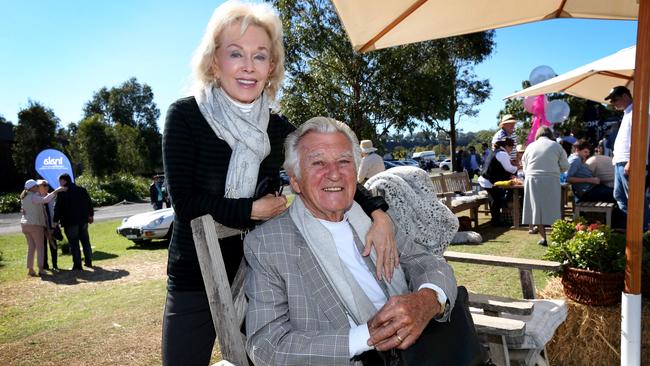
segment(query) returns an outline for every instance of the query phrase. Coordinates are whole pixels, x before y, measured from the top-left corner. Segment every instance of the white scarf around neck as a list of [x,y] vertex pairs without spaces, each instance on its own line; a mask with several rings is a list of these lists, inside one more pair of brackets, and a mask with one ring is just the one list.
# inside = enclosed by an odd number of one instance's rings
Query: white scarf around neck
[[195,97],[201,113],[217,136],[226,142],[232,149],[226,181],[224,198],[246,198],[253,197],[257,183],[260,165],[262,161],[270,152],[270,143],[267,132],[270,114],[268,99],[264,93],[253,102],[253,106],[249,113],[244,112],[230,100],[223,90],[211,83],[198,92]]

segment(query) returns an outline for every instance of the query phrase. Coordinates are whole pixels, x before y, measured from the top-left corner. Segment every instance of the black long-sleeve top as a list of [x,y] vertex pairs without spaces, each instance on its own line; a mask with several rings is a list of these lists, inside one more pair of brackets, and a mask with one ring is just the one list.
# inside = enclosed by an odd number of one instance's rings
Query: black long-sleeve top
[[[167,273],[168,271],[168,289],[172,291],[197,291],[204,290],[202,278],[192,235],[191,220],[206,214],[211,214],[216,221],[230,227],[242,229],[252,228],[256,223],[250,217],[254,198],[242,198],[236,199],[224,198],[224,188],[232,150],[226,142],[218,138],[202,115],[194,98],[188,97],[174,102],[168,110],[163,137],[163,157],[165,176],[169,193],[171,197],[175,214],[173,233],[169,247]],[[267,130],[271,148],[270,154],[261,162],[258,183],[266,179],[269,183],[262,195],[277,191],[281,185],[279,171],[284,160],[283,144],[286,136],[296,128],[284,118],[276,114],[271,114]],[[377,209],[387,209],[387,203],[380,197],[372,197],[369,192],[359,185],[355,199],[368,214]],[[241,239],[236,245],[242,245]]]

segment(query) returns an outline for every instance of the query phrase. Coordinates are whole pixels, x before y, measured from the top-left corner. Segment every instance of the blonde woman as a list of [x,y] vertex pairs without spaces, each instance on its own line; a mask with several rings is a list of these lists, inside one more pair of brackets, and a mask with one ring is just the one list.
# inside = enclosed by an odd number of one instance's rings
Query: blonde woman
[[[44,268],[44,239],[46,234],[47,220],[45,209],[46,204],[56,197],[57,193],[66,188],[60,187],[44,197],[39,194],[39,187],[37,181],[30,179],[25,182],[24,189],[20,195],[21,201],[21,229],[26,238],[28,246],[27,261],[28,276],[40,276],[43,272]],[[37,257],[37,261],[38,273],[33,270],[35,252]]]

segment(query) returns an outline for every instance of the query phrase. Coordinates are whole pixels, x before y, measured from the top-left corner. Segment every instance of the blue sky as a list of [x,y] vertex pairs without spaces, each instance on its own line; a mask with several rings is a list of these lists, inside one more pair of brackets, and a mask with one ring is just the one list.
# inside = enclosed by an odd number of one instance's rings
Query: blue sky
[[[20,0],[3,3],[3,20],[0,25],[0,114],[16,124],[18,111],[26,106],[30,99],[39,102],[52,109],[64,125],[81,120],[83,106],[99,88],[117,86],[131,77],[152,86],[161,115],[159,124],[161,128],[168,105],[183,95],[188,84],[190,58],[214,9],[221,1],[193,0],[189,3],[169,0],[55,1]],[[489,78],[493,88],[492,98],[479,107],[480,115],[473,120],[461,120],[459,127],[466,131],[495,128],[497,112],[503,107],[502,97],[520,89],[521,81],[526,79],[533,68],[540,65],[549,65],[559,74],[632,45],[636,43],[636,22],[624,21],[553,20],[497,30],[495,53],[475,70],[480,78]]]

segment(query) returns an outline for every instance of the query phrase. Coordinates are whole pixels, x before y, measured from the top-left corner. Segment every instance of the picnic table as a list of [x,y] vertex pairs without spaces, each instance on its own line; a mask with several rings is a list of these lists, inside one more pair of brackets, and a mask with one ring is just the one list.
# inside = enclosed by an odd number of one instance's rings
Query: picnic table
[[[512,185],[505,187],[501,187],[504,189],[513,191],[513,206],[512,204],[513,210],[512,214],[513,218],[513,224],[512,228],[517,229],[524,229],[528,227],[522,227],[521,222],[522,207],[521,206],[521,198],[523,193],[524,185]],[[568,193],[572,186],[568,183],[561,183],[562,192],[561,195],[561,218],[571,215],[572,209],[568,204],[569,202],[568,197]]]

